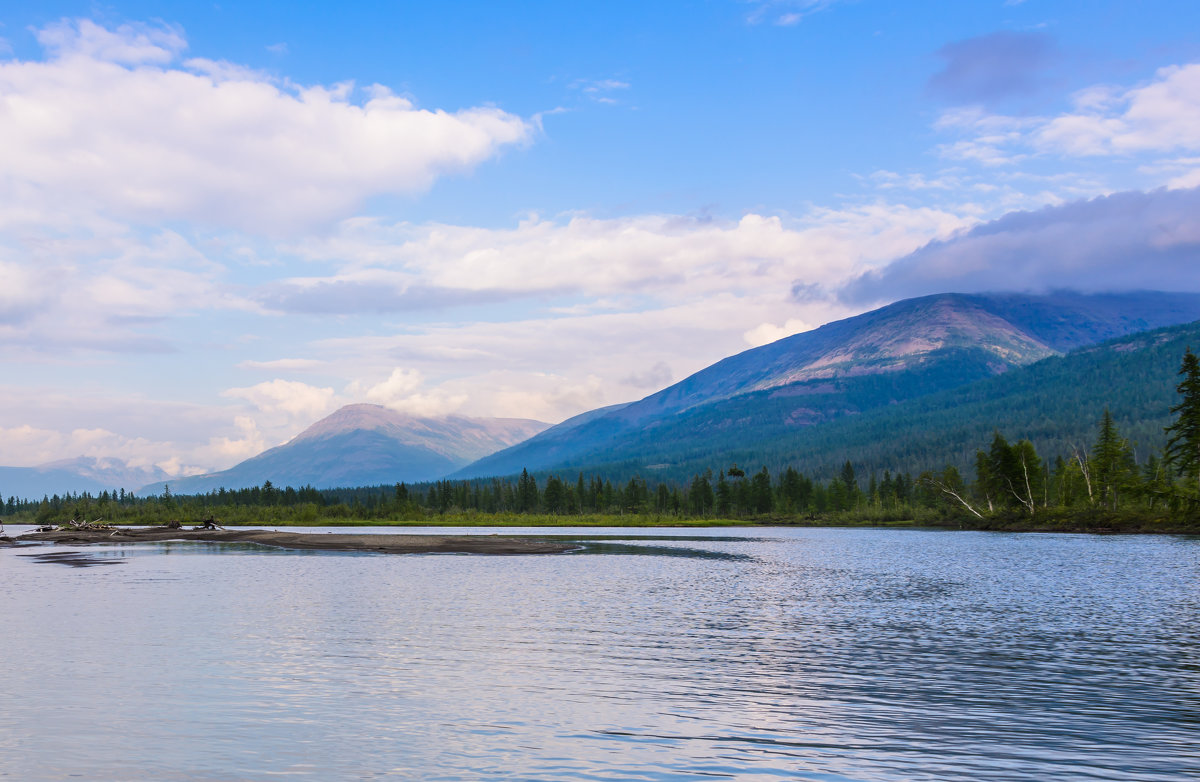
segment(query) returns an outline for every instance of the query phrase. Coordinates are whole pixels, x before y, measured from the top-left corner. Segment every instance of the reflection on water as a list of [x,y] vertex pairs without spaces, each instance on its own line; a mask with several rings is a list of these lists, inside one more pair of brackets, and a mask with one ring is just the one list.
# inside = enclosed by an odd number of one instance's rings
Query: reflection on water
[[[1200,776],[1199,542],[1187,539],[851,529],[563,531],[596,556],[375,555],[271,550],[237,543],[0,549],[6,596],[0,602],[5,668],[0,687],[0,776],[15,779],[266,779],[271,777],[554,780],[775,779],[850,780],[1180,780]],[[45,554],[124,563],[119,567],[47,567]]]
[[56,551],[43,551],[38,553],[20,554],[18,556],[26,557],[42,563],[59,564],[78,568],[105,565],[120,564],[123,560],[112,556],[110,551],[91,552],[75,551]]

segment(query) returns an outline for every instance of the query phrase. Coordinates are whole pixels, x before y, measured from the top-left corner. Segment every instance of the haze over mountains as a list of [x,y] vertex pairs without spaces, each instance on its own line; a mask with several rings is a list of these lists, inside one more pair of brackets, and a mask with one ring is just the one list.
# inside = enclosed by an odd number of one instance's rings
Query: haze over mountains
[[95,494],[105,490],[118,490],[135,491],[152,482],[166,480],[169,476],[162,470],[153,466],[130,466],[120,459],[110,458],[79,457],[74,459],[60,460],[33,467],[0,467],[0,495],[36,499],[46,495],[61,494],[65,492],[89,492]]
[[[548,427],[547,423],[525,419],[446,417],[428,418],[409,415],[374,404],[351,404],[340,409],[306,429],[289,442],[268,450],[225,471],[170,481],[170,488],[177,493],[196,493],[221,488],[247,488],[271,480],[274,484],[326,488],[434,480],[484,455],[526,439]],[[147,486],[144,491],[160,490],[161,486]]]

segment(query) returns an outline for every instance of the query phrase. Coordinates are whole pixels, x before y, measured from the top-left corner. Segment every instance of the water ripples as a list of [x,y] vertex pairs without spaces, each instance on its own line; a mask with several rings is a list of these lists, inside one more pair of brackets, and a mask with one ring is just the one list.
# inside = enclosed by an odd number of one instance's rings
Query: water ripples
[[[604,540],[594,556],[524,557],[302,555],[211,549],[208,556],[130,555],[124,568],[52,569],[10,556],[0,561],[15,598],[0,610],[10,659],[40,662],[10,667],[0,703],[0,776],[45,780],[82,772],[94,778],[261,779],[280,775],[318,779],[708,780],[713,779],[912,780],[1176,780],[1200,776],[1200,679],[1197,541],[1187,539],[949,533],[902,530],[772,530],[770,534],[681,535],[679,540]],[[55,724],[53,736],[30,726]]]

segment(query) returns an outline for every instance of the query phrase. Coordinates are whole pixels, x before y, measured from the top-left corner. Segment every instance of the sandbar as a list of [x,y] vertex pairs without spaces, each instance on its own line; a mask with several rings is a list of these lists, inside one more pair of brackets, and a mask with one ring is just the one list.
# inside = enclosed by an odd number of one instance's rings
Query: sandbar
[[193,541],[215,543],[235,543],[244,542],[289,549],[390,553],[395,554],[422,553],[450,553],[500,555],[545,554],[561,553],[578,548],[578,544],[526,536],[302,533],[257,529],[175,529],[158,527],[147,528],[100,530],[61,530],[28,533],[17,537],[17,541],[36,541],[75,545],[104,543],[119,544],[148,542]]

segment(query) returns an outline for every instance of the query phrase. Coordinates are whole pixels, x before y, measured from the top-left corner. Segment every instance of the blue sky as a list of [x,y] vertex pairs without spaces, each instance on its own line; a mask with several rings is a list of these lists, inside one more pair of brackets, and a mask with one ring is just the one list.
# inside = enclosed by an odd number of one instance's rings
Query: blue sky
[[996,1],[933,3],[711,0],[691,3],[449,3],[299,4],[42,3],[0,8],[0,295],[0,464],[29,465],[82,455],[112,456],[179,474],[224,467],[281,442],[341,404],[368,400],[418,414],[499,415],[555,421],[600,405],[638,398],[725,356],[901,297],[945,290],[1199,288],[1200,86],[1200,3]]

